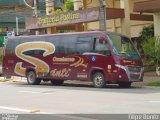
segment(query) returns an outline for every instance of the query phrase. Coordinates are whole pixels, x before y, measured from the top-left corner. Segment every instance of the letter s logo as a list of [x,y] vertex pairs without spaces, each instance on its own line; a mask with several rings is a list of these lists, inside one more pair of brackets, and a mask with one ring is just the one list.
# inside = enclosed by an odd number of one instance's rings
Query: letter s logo
[[[45,57],[49,55],[54,53],[55,51],[55,46],[52,44],[48,42],[36,41],[34,42],[28,42],[20,44],[16,47],[15,52],[16,56],[21,59],[35,66],[36,73],[43,73],[48,74],[49,70],[49,65],[45,62],[37,58],[27,55],[26,55],[22,53],[27,51],[34,50],[44,50],[43,56]],[[22,62],[17,62],[19,63],[16,63],[14,71],[15,71],[15,73],[21,76],[25,76],[26,70],[26,68],[22,67]]]

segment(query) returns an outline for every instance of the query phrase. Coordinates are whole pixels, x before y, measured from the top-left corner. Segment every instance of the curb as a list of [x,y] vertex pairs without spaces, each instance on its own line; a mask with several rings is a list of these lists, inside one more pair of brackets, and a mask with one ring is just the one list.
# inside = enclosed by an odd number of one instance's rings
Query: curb
[[160,87],[152,86],[145,86],[145,85],[142,87],[147,88],[156,89],[160,89]]

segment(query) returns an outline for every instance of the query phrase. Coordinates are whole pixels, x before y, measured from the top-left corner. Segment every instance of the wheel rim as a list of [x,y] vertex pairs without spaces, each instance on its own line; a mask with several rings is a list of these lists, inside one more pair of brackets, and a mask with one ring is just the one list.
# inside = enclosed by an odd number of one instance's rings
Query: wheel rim
[[34,75],[33,74],[29,74],[28,77],[28,81],[32,83],[33,81],[34,83]]
[[103,77],[101,75],[97,75],[95,78],[95,85],[97,86],[101,86],[103,83]]

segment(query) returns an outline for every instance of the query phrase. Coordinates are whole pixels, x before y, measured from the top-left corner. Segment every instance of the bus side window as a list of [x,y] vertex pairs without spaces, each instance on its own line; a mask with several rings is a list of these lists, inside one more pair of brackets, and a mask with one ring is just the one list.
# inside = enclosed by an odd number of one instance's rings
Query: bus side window
[[93,47],[94,49],[93,50],[98,53],[103,54],[107,56],[110,56],[111,54],[110,50],[108,48],[108,44],[106,40],[104,39],[106,38],[101,37],[98,37],[94,38],[94,43]]
[[41,55],[42,56],[44,52],[44,50],[31,50],[23,52],[23,54],[32,56],[36,56]]
[[92,37],[91,36],[88,36],[84,37],[78,37],[76,43],[76,51],[78,54],[82,54],[86,52],[91,52],[92,47],[91,49],[92,45],[91,47],[92,40]]
[[52,54],[56,55],[60,53],[61,51],[61,50],[60,46],[61,48],[60,43],[60,39],[59,41],[60,38],[56,36],[52,37],[51,35],[50,37],[46,37],[45,41],[50,43],[54,45],[56,48],[55,47],[55,52]]
[[73,36],[65,35],[67,36],[63,36],[62,43],[63,47],[64,45],[64,50],[65,54],[75,54],[76,53],[75,50],[76,49],[75,46],[75,42],[76,36],[72,35]]
[[6,53],[5,51],[6,56],[10,56],[15,55],[15,53],[14,49],[15,51],[16,41],[12,40],[10,40],[7,42],[6,49]]

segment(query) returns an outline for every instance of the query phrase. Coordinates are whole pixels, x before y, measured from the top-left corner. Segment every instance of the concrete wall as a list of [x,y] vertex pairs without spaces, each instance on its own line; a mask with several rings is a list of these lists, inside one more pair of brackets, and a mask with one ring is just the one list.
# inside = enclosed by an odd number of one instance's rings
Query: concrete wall
[[159,28],[160,24],[160,12],[156,12],[158,13],[154,13],[154,26],[155,36],[160,36],[160,26]]

